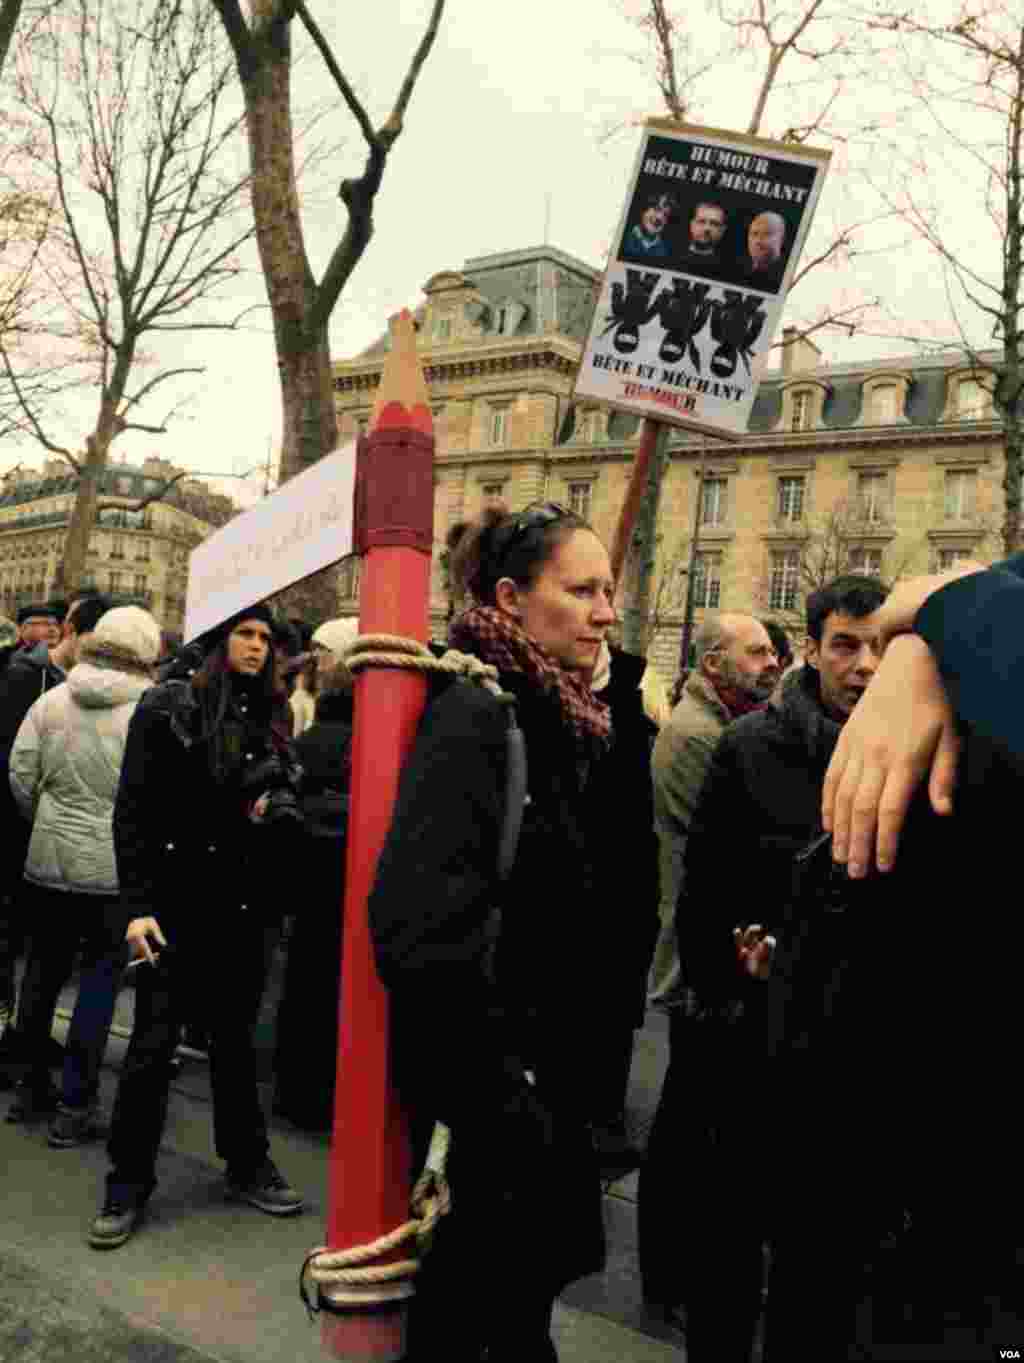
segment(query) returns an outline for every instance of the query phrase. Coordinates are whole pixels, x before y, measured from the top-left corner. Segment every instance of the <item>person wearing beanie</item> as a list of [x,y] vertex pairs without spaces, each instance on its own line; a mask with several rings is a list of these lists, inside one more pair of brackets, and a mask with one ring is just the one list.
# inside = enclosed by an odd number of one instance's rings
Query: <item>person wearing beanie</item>
[[113,832],[121,894],[120,929],[135,968],[135,1026],[119,1080],[107,1148],[111,1163],[102,1207],[90,1226],[89,1244],[98,1250],[118,1247],[133,1233],[156,1186],[155,1164],[167,1115],[170,1067],[183,1020],[200,1023],[208,1034],[215,1146],[227,1166],[226,1194],[276,1216],[302,1211],[303,1201],[273,1163],[255,1078],[252,1035],[266,981],[268,924],[278,909],[273,868],[289,862],[299,814],[296,796],[302,773],[290,750],[285,702],[275,678],[272,647],[274,615],[263,602],[239,612],[203,638],[204,663],[189,680],[165,680],[146,693],[131,722],[113,817]]
[[42,643],[52,646],[56,644],[60,637],[60,625],[63,618],[55,607],[47,604],[39,603],[24,606],[18,609],[16,620],[20,644],[23,648],[32,649]]
[[[10,759],[10,782],[15,801],[32,828],[24,870],[30,945],[16,1025],[28,1067],[8,1114],[8,1121],[24,1122],[55,1113],[49,1144],[59,1147],[78,1145],[95,1133],[99,1074],[125,958],[117,926],[118,882],[111,826],[119,773],[130,720],[141,696],[152,683],[152,670],[159,652],[159,629],[151,614],[135,606],[107,611],[88,635],[66,682],[47,692],[31,707],[16,736]],[[49,1070],[49,1040],[56,1000],[70,977],[79,944],[84,951],[81,984],[70,1026],[60,1093],[52,1087]]]

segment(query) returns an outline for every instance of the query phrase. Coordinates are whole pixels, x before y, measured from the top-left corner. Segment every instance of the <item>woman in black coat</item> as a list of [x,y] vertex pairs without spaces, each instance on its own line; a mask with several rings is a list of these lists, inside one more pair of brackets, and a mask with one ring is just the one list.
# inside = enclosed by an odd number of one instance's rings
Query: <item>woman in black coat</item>
[[166,681],[147,691],[130,721],[113,822],[125,936],[135,963],[135,1021],[117,1092],[108,1147],[111,1162],[104,1205],[91,1226],[90,1245],[107,1250],[125,1242],[136,1227],[156,1183],[155,1163],[167,1114],[170,1064],[186,1014],[201,1021],[208,1032],[216,1151],[227,1162],[227,1193],[273,1215],[300,1211],[303,1201],[270,1161],[266,1125],[257,1092],[251,1035],[266,980],[268,925],[280,910],[272,873],[286,858],[298,813],[296,797],[300,773],[288,745],[283,699],[274,686],[270,609],[259,603],[224,623],[208,641],[205,661],[189,681]]
[[511,707],[470,683],[452,683],[430,703],[402,779],[370,906],[379,970],[392,995],[397,1075],[422,1154],[435,1118],[452,1128],[449,1175],[454,1203],[420,1276],[412,1310],[410,1359],[442,1358],[460,1363],[545,1363],[557,1358],[549,1334],[553,1299],[570,1281],[601,1268],[604,1248],[597,1166],[588,1128],[595,1106],[589,1058],[608,998],[621,989],[616,922],[631,910],[607,894],[607,823],[593,820],[594,774],[612,747],[611,713],[588,686],[600,647],[614,616],[609,556],[592,530],[576,515],[547,502],[513,516],[494,508],[461,540],[455,566],[478,604],[453,622],[451,644],[495,666],[526,741],[528,792],[515,862],[504,886],[496,873],[505,821]]

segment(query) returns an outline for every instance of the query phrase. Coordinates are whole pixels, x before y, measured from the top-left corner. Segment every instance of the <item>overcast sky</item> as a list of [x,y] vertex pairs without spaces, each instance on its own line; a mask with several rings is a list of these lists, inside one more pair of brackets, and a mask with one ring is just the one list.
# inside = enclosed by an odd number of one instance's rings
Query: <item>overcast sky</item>
[[[468,257],[542,244],[550,195],[549,242],[600,268],[618,218],[639,136],[634,123],[646,113],[662,113],[641,38],[625,16],[640,0],[519,0],[513,5],[449,0],[436,46],[421,75],[404,130],[391,155],[376,208],[376,233],[335,311],[330,332],[334,359],[354,354],[381,332],[390,313],[420,301],[423,282],[440,269],[459,268]],[[195,470],[237,473],[260,465],[280,441],[280,402],[268,314],[258,310],[239,334],[198,333],[174,353],[206,368],[187,415],[163,438],[131,433],[117,442],[115,457],[135,462],[153,451]],[[869,334],[955,337],[941,272],[919,246],[895,246],[908,235],[897,223],[884,222],[863,230],[857,239],[868,254],[810,277],[789,305],[793,320],[818,314],[822,308],[878,295],[884,302],[864,326]],[[372,6],[340,6],[329,0],[311,0],[311,8],[332,39],[337,58],[365,99],[376,124],[386,116],[431,7],[428,0],[376,0]],[[860,171],[892,160],[887,148],[894,129],[905,128],[904,99],[891,78],[846,91],[845,127],[869,110],[877,114],[879,133],[838,147],[809,252],[835,223],[874,217],[878,204]],[[345,142],[336,160],[302,194],[313,267],[319,274],[345,224],[336,184],[361,168],[364,154],[357,129],[341,104],[324,127]],[[756,89],[751,57],[717,67],[706,79],[698,112],[703,121],[725,128],[746,126]],[[833,329],[815,337],[830,361],[910,351],[909,342],[866,335],[851,340]],[[951,181],[952,163],[936,143],[935,184],[949,200],[949,214],[981,251],[962,179]],[[330,80],[297,33],[296,103],[330,94]],[[263,304],[265,297],[254,254],[239,300]],[[779,104],[764,131],[777,132],[786,111]],[[802,84],[792,99],[815,100],[815,87]],[[25,445],[14,457],[37,463],[37,451]]]

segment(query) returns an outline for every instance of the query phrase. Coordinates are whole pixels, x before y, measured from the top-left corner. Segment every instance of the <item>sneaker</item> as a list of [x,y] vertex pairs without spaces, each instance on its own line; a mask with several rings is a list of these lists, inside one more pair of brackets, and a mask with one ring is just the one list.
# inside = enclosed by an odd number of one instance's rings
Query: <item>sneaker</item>
[[7,1123],[31,1123],[54,1115],[58,1107],[59,1094],[52,1085],[45,1089],[39,1089],[29,1081],[23,1080],[16,1085],[14,1097],[6,1116]]
[[103,1129],[99,1119],[98,1108],[94,1105],[76,1108],[60,1103],[48,1134],[48,1143],[52,1148],[63,1149],[76,1147],[87,1143],[101,1134]]
[[290,1186],[269,1158],[253,1172],[245,1174],[227,1169],[225,1188],[228,1199],[246,1202],[269,1214],[276,1215],[286,1215],[298,1213],[303,1209],[303,1200],[300,1194]]
[[92,1223],[88,1237],[89,1246],[100,1249],[116,1248],[125,1243],[140,1223],[144,1210],[144,1204],[133,1201],[128,1201],[107,1195],[107,1199],[103,1207]]

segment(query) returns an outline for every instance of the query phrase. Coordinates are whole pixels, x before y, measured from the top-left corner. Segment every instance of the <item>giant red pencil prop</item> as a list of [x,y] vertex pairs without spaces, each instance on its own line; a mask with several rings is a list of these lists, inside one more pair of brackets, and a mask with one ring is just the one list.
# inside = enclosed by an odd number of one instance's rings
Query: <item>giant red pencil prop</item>
[[[356,681],[351,804],[348,838],[341,1017],[334,1129],[330,1161],[328,1249],[341,1250],[372,1243],[409,1219],[410,1169],[407,1128],[391,1085],[389,1010],[386,993],[377,976],[367,910],[378,858],[389,827],[401,768],[414,739],[427,694],[424,674],[373,669],[360,673]],[[360,601],[360,633],[410,636],[425,643],[429,637],[429,596],[433,531],[433,429],[429,399],[417,358],[412,317],[405,311],[391,322],[391,350],[385,362],[369,434],[358,443],[355,505],[355,549],[363,555]],[[324,1353],[349,1362],[397,1360],[404,1353],[404,1298],[410,1288],[398,1287],[392,1309],[360,1309],[351,1290],[321,1289]],[[406,1257],[407,1248],[390,1257]]]

